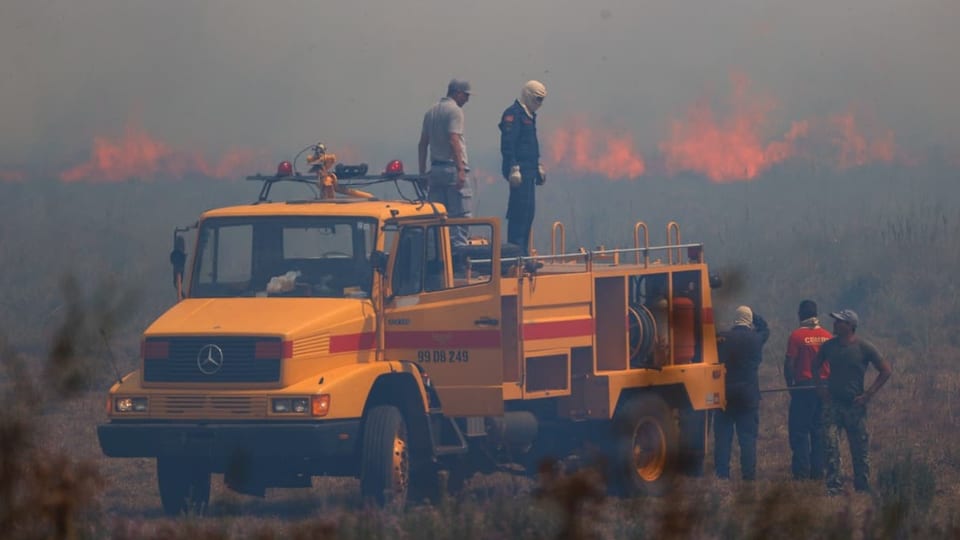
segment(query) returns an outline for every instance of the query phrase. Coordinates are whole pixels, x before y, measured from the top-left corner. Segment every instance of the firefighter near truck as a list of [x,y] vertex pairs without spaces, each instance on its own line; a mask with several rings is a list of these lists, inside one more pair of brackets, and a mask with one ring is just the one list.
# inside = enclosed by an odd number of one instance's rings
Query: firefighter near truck
[[[386,505],[403,505],[455,489],[473,473],[499,470],[532,475],[545,457],[563,464],[598,456],[612,490],[626,495],[663,492],[676,474],[701,470],[706,447],[707,411],[724,407],[724,367],[718,363],[711,290],[720,280],[708,273],[702,244],[681,244],[679,224],[667,223],[665,245],[651,245],[646,223],[635,223],[633,248],[566,251],[563,224],[553,224],[550,251],[521,257],[517,246],[503,243],[499,218],[451,219],[441,205],[428,203],[418,177],[404,173],[402,162],[392,160],[382,174],[368,175],[367,165],[341,165],[321,144],[308,148],[309,172],[301,173],[285,160],[274,175],[247,177],[263,184],[256,203],[206,210],[193,226],[175,229],[172,261],[178,301],[143,331],[139,368],[119,379],[108,392],[106,421],[98,426],[99,445],[108,457],[155,458],[160,499],[166,513],[203,512],[210,501],[211,474],[224,474],[224,485],[237,492],[262,496],[269,487],[310,487],[314,476],[357,477],[363,499]],[[271,187],[281,182],[299,183],[314,190],[308,200],[270,200]],[[365,186],[394,183],[401,196],[390,201],[372,196]],[[468,246],[452,246],[451,234],[457,226],[470,232]]]

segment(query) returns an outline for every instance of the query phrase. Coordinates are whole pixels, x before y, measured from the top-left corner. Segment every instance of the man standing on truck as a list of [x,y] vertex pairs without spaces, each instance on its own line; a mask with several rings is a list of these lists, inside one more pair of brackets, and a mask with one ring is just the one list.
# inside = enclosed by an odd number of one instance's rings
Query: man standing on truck
[[520,98],[503,112],[499,126],[501,133],[502,174],[509,183],[510,192],[506,217],[508,221],[507,242],[520,246],[523,255],[529,255],[529,239],[535,213],[535,187],[545,184],[545,171],[539,160],[540,155],[536,129],[536,114],[547,94],[545,86],[540,81],[530,80],[523,86]]
[[[819,382],[824,412],[826,481],[829,494],[835,495],[841,492],[839,440],[840,430],[846,431],[854,474],[854,486],[857,491],[869,492],[868,434],[866,428],[866,405],[875,394],[890,378],[892,371],[890,365],[883,359],[874,345],[856,335],[859,319],[858,314],[849,308],[829,314],[834,320],[834,333],[836,337],[822,344],[813,364],[813,368],[817,373],[823,364],[829,364],[830,370],[826,381]],[[871,387],[864,392],[864,382],[866,370],[871,364],[879,372]]]
[[[473,194],[467,176],[469,169],[467,153],[464,137],[464,118],[463,107],[470,98],[471,90],[469,82],[454,78],[449,82],[446,96],[428,110],[424,115],[418,149],[419,176],[427,178],[428,199],[432,202],[443,203],[449,217],[471,217],[472,198]],[[463,246],[467,244],[467,233],[464,227],[456,227],[451,230],[453,246]],[[429,146],[430,168],[427,173],[426,165]]]
[[824,363],[816,377],[812,370],[812,364],[822,344],[834,336],[819,325],[817,304],[811,300],[803,300],[798,307],[799,327],[790,334],[784,362],[784,376],[787,387],[795,389],[790,390],[790,403],[788,413],[788,424],[789,442],[792,455],[791,468],[794,479],[822,479],[824,457],[822,419],[822,404],[819,396],[813,387],[829,375],[829,365]]
[[727,403],[725,408],[717,411],[714,420],[715,446],[715,473],[718,478],[726,479],[730,477],[730,461],[733,435],[736,431],[740,449],[741,475],[744,480],[753,481],[756,476],[756,446],[759,424],[759,405],[760,397],[758,369],[762,359],[762,349],[769,336],[769,330],[766,321],[747,306],[740,306],[736,309],[734,325],[730,330],[718,334],[717,342],[719,361],[726,366],[725,386]]

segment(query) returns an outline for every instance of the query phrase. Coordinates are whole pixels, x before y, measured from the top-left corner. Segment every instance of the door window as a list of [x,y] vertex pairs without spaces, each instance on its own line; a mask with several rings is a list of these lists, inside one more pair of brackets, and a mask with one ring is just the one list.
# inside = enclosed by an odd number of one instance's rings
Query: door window
[[[486,283],[491,280],[491,249],[492,227],[486,224],[466,225],[407,226],[401,230],[392,276],[393,292],[399,296],[415,294],[422,292],[434,292]],[[455,233],[465,229],[468,233],[468,245],[451,247],[451,239]],[[450,260],[454,263],[451,269]]]
[[424,262],[423,258],[424,248],[424,229],[420,227],[405,227],[400,234],[391,283],[395,295],[402,296],[420,293],[421,289]]

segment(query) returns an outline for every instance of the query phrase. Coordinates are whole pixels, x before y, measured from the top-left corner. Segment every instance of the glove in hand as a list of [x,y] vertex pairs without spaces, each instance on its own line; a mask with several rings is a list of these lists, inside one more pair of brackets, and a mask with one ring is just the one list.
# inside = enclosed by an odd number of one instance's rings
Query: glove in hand
[[541,162],[538,166],[538,173],[539,177],[536,183],[538,185],[544,185],[546,181],[546,177],[545,170],[542,163]]
[[522,178],[518,164],[511,168],[510,173],[508,176],[508,180],[512,188],[520,186],[522,182]]

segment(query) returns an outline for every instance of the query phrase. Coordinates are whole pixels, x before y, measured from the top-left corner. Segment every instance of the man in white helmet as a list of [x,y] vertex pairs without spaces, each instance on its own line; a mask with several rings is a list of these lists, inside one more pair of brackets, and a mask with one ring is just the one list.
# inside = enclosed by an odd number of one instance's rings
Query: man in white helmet
[[509,183],[510,192],[506,217],[508,221],[507,242],[520,246],[524,255],[529,255],[529,239],[535,213],[535,186],[545,184],[545,172],[539,160],[540,156],[536,130],[536,112],[542,104],[547,94],[545,86],[540,81],[530,80],[523,86],[520,98],[503,112],[499,125],[501,136],[502,174]]

